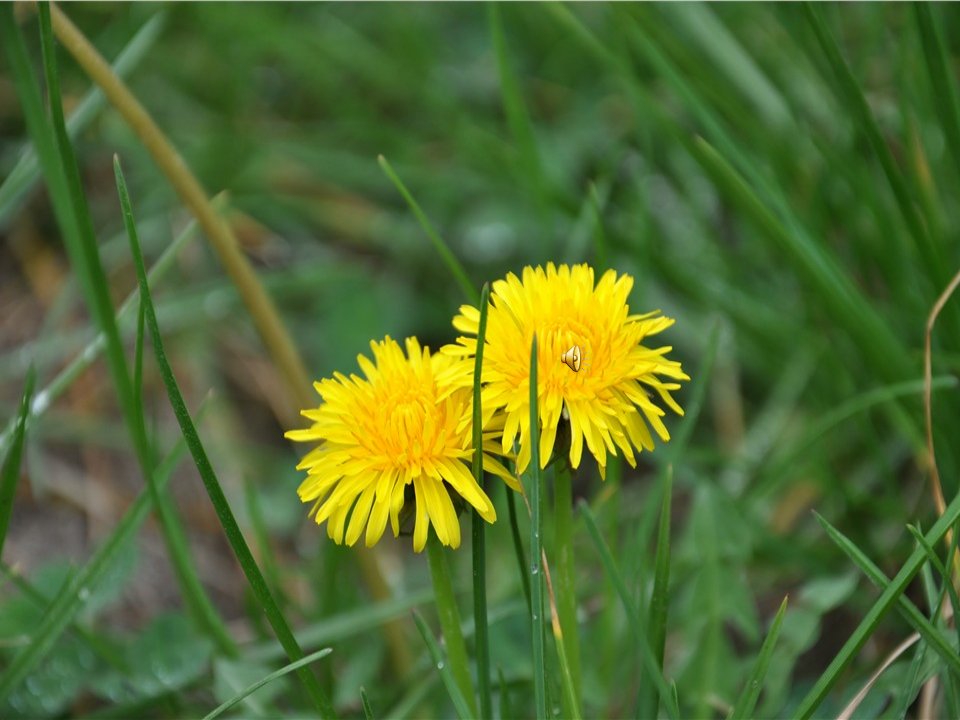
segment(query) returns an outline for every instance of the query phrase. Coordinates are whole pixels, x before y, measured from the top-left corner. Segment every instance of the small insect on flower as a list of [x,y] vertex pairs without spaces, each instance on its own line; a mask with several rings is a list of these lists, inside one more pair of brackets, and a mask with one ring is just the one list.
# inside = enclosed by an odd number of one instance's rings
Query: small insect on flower
[[[456,548],[460,543],[460,526],[453,499],[463,498],[489,523],[496,520],[494,507],[467,467],[472,458],[472,397],[470,389],[448,380],[468,374],[471,363],[456,357],[432,353],[414,338],[406,339],[406,357],[397,342],[387,336],[382,342],[371,341],[373,363],[362,354],[356,359],[366,378],[338,374],[314,384],[323,401],[318,408],[301,411],[303,416],[313,421],[312,427],[285,433],[290,440],[321,443],[304,457],[296,468],[308,472],[298,491],[301,501],[312,503],[311,513],[318,524],[326,521],[328,535],[339,544],[354,545],[364,530],[367,547],[380,540],[389,518],[394,535],[398,537],[405,503],[415,504],[414,548],[418,553],[425,545],[430,524],[443,544]],[[483,468],[517,487],[515,478],[491,453],[501,452],[493,438],[503,427],[494,420],[484,432]]]
[[[677,381],[689,379],[677,361],[667,359],[671,346],[651,348],[643,343],[672,325],[674,321],[655,312],[631,316],[627,301],[634,280],[610,270],[595,284],[593,269],[584,264],[571,267],[549,263],[545,269],[525,267],[520,278],[512,273],[492,285],[482,373],[482,407],[485,417],[493,413],[505,415],[501,446],[505,453],[512,448],[519,431],[518,471],[523,473],[530,461],[529,352],[534,332],[538,338],[538,396],[541,466],[550,460],[562,416],[570,422],[569,460],[573,468],[579,467],[585,443],[596,459],[604,477],[608,452],[616,456],[618,447],[631,465],[635,466],[634,448],[654,450],[651,428],[665,443],[671,437],[662,419],[666,412],[652,400],[652,392],[678,415],[684,412],[670,394],[681,386]],[[475,336],[478,330],[479,310],[464,304],[452,323],[460,332]],[[476,337],[459,337],[456,344],[444,347],[441,353],[468,359],[475,355]]]

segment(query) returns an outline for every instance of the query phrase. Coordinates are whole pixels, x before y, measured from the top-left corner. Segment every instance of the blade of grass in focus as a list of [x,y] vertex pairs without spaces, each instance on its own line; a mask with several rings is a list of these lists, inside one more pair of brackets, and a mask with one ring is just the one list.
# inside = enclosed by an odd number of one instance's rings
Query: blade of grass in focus
[[442,652],[428,627],[420,614],[414,609],[413,618],[434,662],[434,664],[442,679],[459,717],[464,720],[475,716],[468,706],[467,701],[454,675],[449,664],[445,662]]
[[754,716],[757,701],[763,686],[764,679],[779,636],[780,630],[787,607],[787,598],[785,597],[781,604],[768,633],[764,641],[747,682],[730,715],[728,720],[745,720]]
[[0,467],[0,559],[2,559],[4,546],[12,512],[17,485],[20,475],[22,454],[24,443],[28,415],[35,382],[35,374],[32,367],[28,373],[19,411],[16,418],[11,446],[7,452]]
[[531,567],[530,574],[532,607],[530,618],[535,709],[537,718],[547,718],[546,673],[544,651],[545,636],[544,631],[544,612],[542,562],[542,509],[539,440],[538,382],[537,374],[538,358],[537,337],[534,333],[531,345],[529,380],[529,401],[531,457],[528,471],[531,512],[530,548],[531,556]]
[[[490,653],[487,620],[487,594],[485,521],[475,509],[471,513],[472,530],[473,600],[475,631],[475,655],[480,717],[489,718],[493,717],[490,672]],[[473,382],[472,431],[473,454],[472,471],[477,485],[484,491],[481,383],[490,289],[489,283],[484,283],[481,291]]]
[[[295,662],[304,656],[287,622],[272,596],[243,536],[199,438],[165,354],[148,284],[129,199],[119,160],[115,156],[114,166],[125,224],[129,237],[141,295],[141,302],[145,305],[147,325],[150,331],[155,356],[169,399],[206,490],[233,551],[252,590],[291,661]],[[296,671],[321,717],[335,717],[335,712],[329,700],[323,693],[316,678],[308,668],[302,667]]]

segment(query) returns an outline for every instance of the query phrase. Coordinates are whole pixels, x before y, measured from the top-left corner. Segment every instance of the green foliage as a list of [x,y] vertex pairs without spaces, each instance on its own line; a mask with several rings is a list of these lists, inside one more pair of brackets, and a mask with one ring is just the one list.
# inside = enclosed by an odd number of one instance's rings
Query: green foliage
[[[481,575],[470,578],[471,552],[448,553],[450,596],[436,606],[426,559],[385,537],[392,599],[373,602],[351,555],[332,547],[296,497],[296,457],[281,436],[295,422],[239,296],[134,134],[51,34],[49,6],[21,14],[0,3],[0,230],[0,428],[0,549],[0,717],[201,717],[226,702],[226,717],[301,716],[319,705],[350,717],[416,717],[471,712],[473,677],[484,714],[525,717],[578,707],[585,717],[836,716],[898,644],[916,630],[921,638],[878,679],[856,717],[914,717],[921,687],[936,678],[942,716],[957,708],[958,635],[940,611],[955,606],[953,555],[941,539],[958,526],[960,299],[949,300],[933,334],[933,424],[948,514],[939,520],[929,491],[922,406],[924,330],[930,308],[960,264],[960,114],[956,75],[960,13],[950,5],[764,6],[730,4],[436,5],[246,4],[231,11],[199,2],[159,10],[151,4],[61,6],[126,81],[211,193],[230,192],[218,207],[236,231],[316,378],[354,371],[371,338],[417,336],[434,350],[457,336],[449,318],[482,286],[528,264],[583,261],[633,275],[631,313],[660,308],[678,322],[661,337],[694,380],[678,394],[687,416],[667,420],[673,439],[632,467],[612,464],[605,484],[588,460],[569,486],[573,514],[555,516],[553,472],[525,477],[535,514],[487,477],[499,521],[482,529]],[[126,242],[127,198],[119,207],[109,157],[123,156],[144,254],[152,266],[138,334],[138,269]],[[462,623],[466,660],[445,649],[409,611],[434,617],[473,594],[480,623]],[[543,545],[557,587],[575,586],[559,602],[563,631],[578,629],[577,644],[553,644],[538,548]],[[399,617],[414,660],[408,668],[390,667],[382,627]],[[216,511],[191,477],[171,477],[190,444]],[[209,395],[210,419],[198,430],[187,413]],[[51,533],[71,519],[83,527],[70,543]],[[144,335],[166,354],[158,372]],[[32,399],[23,381],[31,364],[38,371]],[[573,570],[554,558],[575,547]]]

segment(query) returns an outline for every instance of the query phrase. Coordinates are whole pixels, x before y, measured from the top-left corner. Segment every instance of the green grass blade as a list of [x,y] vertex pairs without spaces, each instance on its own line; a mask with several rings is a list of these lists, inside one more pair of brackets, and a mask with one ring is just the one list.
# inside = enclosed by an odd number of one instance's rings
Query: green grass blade
[[213,720],[218,717],[256,691],[274,680],[284,676],[328,655],[333,651],[329,648],[324,648],[287,665],[268,675],[247,687],[238,694],[223,703],[204,717],[204,720]]
[[[140,493],[107,539],[99,546],[85,566],[75,575],[70,583],[56,597],[32,635],[30,644],[24,648],[10,661],[0,678],[0,701],[4,700],[36,667],[49,652],[60,636],[71,623],[83,606],[92,589],[96,587],[121,550],[129,543],[150,512],[152,501],[150,493],[145,489]],[[180,441],[160,464],[157,471],[158,485],[161,490],[166,487],[172,473],[186,451],[186,442]]]
[[771,658],[773,654],[787,606],[788,598],[785,597],[775,617],[770,630],[762,645],[758,656],[747,682],[730,715],[730,720],[746,720],[753,716]]
[[519,151],[521,176],[530,184],[535,194],[541,201],[545,200],[544,193],[544,178],[532,123],[513,67],[508,54],[504,34],[499,2],[489,2],[487,7],[491,38],[497,63],[502,101],[511,135]]
[[[955,673],[960,673],[960,657],[942,634],[906,596],[900,596],[897,601],[897,607],[901,614],[915,630],[921,634],[928,645],[939,654],[949,668]],[[818,520],[833,541],[850,557],[875,585],[885,591],[889,586],[890,581],[878,566],[873,563],[857,546],[819,514],[815,513]],[[920,553],[926,554],[925,548],[930,546],[925,542],[920,542]]]
[[[471,512],[472,522],[473,602],[475,630],[475,655],[480,717],[489,718],[493,717],[490,671],[490,656],[487,611],[487,595],[485,533],[486,522],[475,509]],[[481,383],[483,359],[490,289],[489,283],[485,283],[481,289],[480,312],[475,360],[473,391],[473,423],[472,428],[473,456],[472,471],[478,486],[484,488],[482,461],[483,456]]]
[[531,345],[529,381],[529,400],[531,457],[529,467],[529,493],[531,508],[530,550],[531,554],[531,568],[530,572],[532,609],[530,617],[531,621],[533,675],[536,718],[547,718],[544,617],[542,558],[542,507],[539,441],[538,382],[537,372],[538,354],[537,338],[535,333]]
[[529,575],[519,525],[519,519],[517,509],[517,500],[514,492],[505,487],[506,493],[509,519],[511,531],[511,536],[517,562],[523,590],[529,611],[532,612],[532,601]]
[[12,508],[20,473],[22,453],[23,449],[28,415],[36,377],[32,367],[28,373],[19,411],[16,420],[12,445],[6,455],[0,468],[0,559],[2,554],[12,512]]
[[[42,174],[36,150],[31,146],[20,154],[19,160],[0,186],[0,229],[4,228]],[[114,74],[124,79],[140,63],[159,36],[163,28],[166,14],[161,11],[149,19],[136,33],[118,55],[112,66]],[[72,140],[87,127],[105,105],[105,97],[102,91],[95,87],[89,91],[71,114],[66,123],[69,136]]]
[[836,42],[826,27],[821,11],[808,3],[803,4],[804,11],[828,63],[831,67],[839,86],[841,98],[859,129],[864,132],[883,169],[900,210],[915,241],[924,251],[924,255],[930,270],[936,271],[935,278],[943,275],[943,266],[938,249],[933,246],[902,175],[868,105],[865,97],[850,68],[844,59]]
[[365,720],[374,720],[374,716],[365,687],[361,686],[360,691],[361,702],[364,713]]
[[572,687],[566,702],[573,703],[564,711],[569,715],[580,715],[581,699],[581,671],[579,637],[580,630],[577,619],[577,600],[573,532],[573,506],[572,473],[567,458],[558,458],[554,473],[554,530],[556,591],[555,596],[560,625],[562,629],[562,641],[557,651],[563,650],[563,658],[567,662]]
[[956,169],[960,173],[960,109],[955,84],[951,79],[953,75],[945,46],[930,6],[924,3],[913,3],[913,8],[918,26],[927,66],[930,74],[933,87],[933,99]]
[[[55,378],[37,393],[30,409],[30,419],[42,416],[57,398],[61,396],[97,359],[105,346],[105,337],[103,333],[98,333]],[[191,221],[181,234],[177,236],[174,240],[154,263],[148,275],[148,279],[153,286],[166,275],[174,265],[177,254],[193,237],[197,227],[195,221]],[[125,300],[116,314],[116,322],[120,326],[128,319],[138,301],[139,289],[134,289]],[[15,420],[11,421],[0,435],[0,453],[4,450],[12,439]]]
[[466,296],[474,303],[479,303],[479,296],[463,266],[437,232],[410,192],[384,156],[380,154],[378,161],[385,174],[393,183],[411,209],[425,233],[431,241],[446,266]]
[[465,697],[457,681],[453,675],[450,665],[445,662],[441,651],[436,641],[419,612],[413,610],[413,617],[433,660],[434,664],[442,679],[459,717],[463,720],[474,717],[469,708]]
[[469,664],[456,597],[453,590],[448,561],[442,544],[434,532],[429,532],[427,543],[428,562],[434,589],[434,598],[448,656],[448,666],[461,691],[472,716],[476,716],[476,702]]
[[[813,715],[839,677],[876,629],[882,619],[895,604],[908,602],[903,596],[905,590],[926,560],[926,552],[919,547],[911,555],[894,578],[886,584],[880,596],[825,671],[803,699],[795,712],[795,716],[805,720]],[[958,669],[958,657],[935,631],[927,637],[929,623],[910,602],[912,609],[906,611],[906,618],[918,621],[914,626],[954,670]],[[925,537],[930,546],[940,542],[947,532],[960,518],[960,493],[951,502]],[[867,561],[861,568],[865,571],[874,565],[864,556]]]
[[[142,301],[145,305],[147,325],[150,331],[155,357],[172,407],[205,488],[230,545],[257,600],[263,608],[268,620],[291,661],[303,659],[303,654],[287,622],[272,596],[244,538],[205,451],[166,357],[148,284],[142,256],[138,242],[119,160],[115,156],[114,167],[139,284]],[[302,667],[297,672],[318,712],[324,717],[334,717],[335,713],[330,701],[323,693],[316,678],[308,668]]]
[[[429,590],[422,590],[403,597],[368,604],[355,610],[343,612],[301,629],[298,634],[303,647],[314,647],[320,645],[329,645],[373,630],[407,613],[410,609],[433,600],[433,593]],[[242,654],[245,659],[258,662],[273,662],[283,657],[285,649],[275,641],[268,641],[245,647]]]
[[[658,668],[662,675],[665,650],[666,631],[669,602],[670,549],[670,535],[672,492],[672,470],[668,470],[663,495],[658,529],[653,588],[649,612],[648,628],[650,643]],[[639,717],[658,717],[658,696],[655,688],[645,678],[641,678]]]
[[628,618],[632,632],[638,645],[643,667],[652,679],[671,719],[679,720],[679,709],[674,694],[667,685],[650,645],[650,640],[644,619],[629,592],[608,545],[602,536],[592,511],[587,503],[581,500],[579,506],[589,534],[600,556],[603,567],[616,589]]
[[[907,529],[925,551],[930,563],[941,576],[942,584],[950,601],[954,618],[960,614],[960,599],[954,586],[951,575],[944,564],[937,555],[933,547],[928,544],[919,529],[908,524]],[[960,647],[960,625],[954,623],[955,631],[958,637],[958,647]],[[952,556],[956,549],[951,547],[950,552]],[[956,542],[956,534],[954,534],[954,542]],[[953,677],[960,677],[956,673]],[[942,603],[942,596],[939,602]]]

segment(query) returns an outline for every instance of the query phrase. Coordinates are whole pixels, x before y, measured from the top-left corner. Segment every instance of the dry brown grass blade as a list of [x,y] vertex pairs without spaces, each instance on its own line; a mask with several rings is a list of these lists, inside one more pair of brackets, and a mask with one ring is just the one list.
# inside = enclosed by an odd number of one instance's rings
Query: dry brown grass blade
[[[932,490],[937,509],[938,515],[942,515],[946,506],[936,461],[932,428],[932,357],[931,344],[932,332],[938,316],[949,299],[960,284],[960,270],[954,276],[948,286],[938,298],[928,316],[925,333],[924,360],[924,395],[925,429],[927,448],[927,456],[930,472]],[[952,544],[952,531],[948,531],[945,540],[949,548]]]
[[894,649],[877,670],[871,676],[862,688],[852,699],[838,716],[838,720],[850,720],[857,709],[867,695],[869,691],[890,665],[894,662],[908,649],[919,640],[920,636],[918,632],[910,636]]

